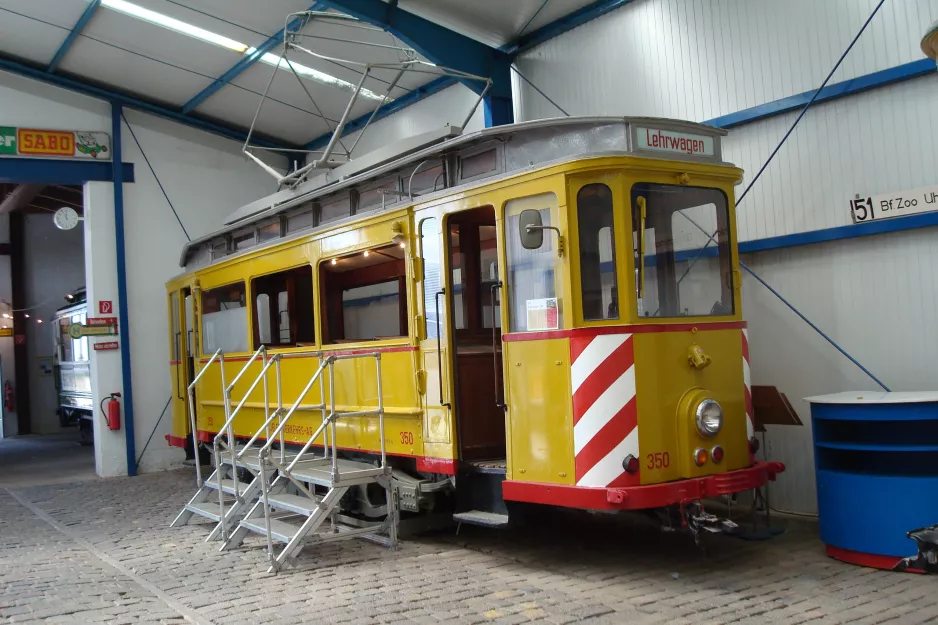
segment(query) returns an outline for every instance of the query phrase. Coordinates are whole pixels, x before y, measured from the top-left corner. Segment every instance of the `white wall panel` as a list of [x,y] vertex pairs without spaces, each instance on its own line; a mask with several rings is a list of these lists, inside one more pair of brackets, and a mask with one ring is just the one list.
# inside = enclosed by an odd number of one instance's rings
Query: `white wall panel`
[[[938,184],[938,122],[933,109],[938,86],[937,74],[813,106],[739,206],[738,223],[740,241],[746,241],[852,224],[848,203],[857,193],[864,197],[875,194],[907,190]],[[730,129],[724,143],[724,159],[746,170],[743,184],[737,187],[738,198],[790,127],[798,114],[793,112]]]
[[[933,322],[938,304],[938,278],[932,268],[938,265],[938,243],[934,228],[929,228],[744,255],[742,260],[894,391],[934,390],[938,384],[933,358],[938,342],[938,329]],[[770,426],[768,454],[773,459],[787,463],[788,470],[774,487],[773,500],[779,508],[805,512],[816,510],[809,406],[804,397],[846,390],[878,390],[878,385],[840,354],[748,274],[743,277],[744,315],[749,323],[753,385],[773,385],[786,394],[806,426],[802,427]]]
[[[639,0],[525,52],[516,62],[522,72],[573,115],[654,115],[702,121],[817,88],[875,6],[877,0],[791,0]],[[886,2],[832,80],[837,82],[923,58],[918,44],[928,25],[938,19],[938,0]],[[555,116],[559,114],[546,100],[525,84],[515,105],[518,121]]]
[[[458,125],[463,123],[478,98],[468,87],[459,84],[447,88],[369,126],[355,150],[354,155],[360,156],[387,144],[413,135],[438,129],[446,125]],[[473,132],[484,128],[483,104],[480,103],[463,132]],[[351,148],[359,133],[355,132],[342,139],[346,147]]]
[[[121,328],[121,341],[130,340],[137,450],[138,456],[172,391],[168,367],[169,352],[165,281],[182,272],[177,262],[185,237],[125,125],[123,135],[124,162],[134,162],[136,182],[124,185],[124,206],[129,328]],[[244,158],[238,143],[131,110],[124,112],[192,238],[196,238],[218,229],[227,215],[240,206],[275,191],[274,179]],[[4,104],[4,120],[7,125],[112,131],[109,104],[6,73],[0,73],[0,99]],[[112,184],[97,182],[85,186],[85,229],[86,279],[91,305],[101,299],[117,301]],[[124,431],[108,432],[96,419],[96,465],[100,475],[118,475],[126,471],[123,443]],[[141,462],[141,471],[164,469],[182,461],[183,451],[168,447],[163,436],[170,431],[171,419],[163,417]],[[92,353],[92,370],[98,372],[92,388],[97,403],[110,392],[121,390],[120,359],[117,352]],[[5,360],[4,369],[12,370]]]

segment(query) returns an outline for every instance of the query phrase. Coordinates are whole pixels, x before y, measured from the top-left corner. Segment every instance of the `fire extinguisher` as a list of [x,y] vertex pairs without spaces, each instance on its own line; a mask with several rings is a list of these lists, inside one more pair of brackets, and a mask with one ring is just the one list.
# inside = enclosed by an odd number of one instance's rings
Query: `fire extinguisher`
[[[120,402],[116,399],[121,397],[121,393],[112,393],[101,401],[101,407],[102,413],[105,418],[107,425],[110,430],[119,430],[121,418],[120,413]],[[105,402],[107,402],[107,408],[103,407]]]
[[4,385],[4,391],[3,395],[4,401],[4,406],[6,411],[11,412],[15,411],[15,403],[13,387],[9,380],[7,380]]

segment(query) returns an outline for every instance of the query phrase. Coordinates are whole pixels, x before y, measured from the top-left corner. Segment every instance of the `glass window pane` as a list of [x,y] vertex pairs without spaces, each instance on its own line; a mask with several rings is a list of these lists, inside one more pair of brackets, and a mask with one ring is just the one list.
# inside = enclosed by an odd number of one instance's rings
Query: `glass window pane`
[[481,152],[460,158],[460,179],[464,180],[485,174],[497,170],[497,151],[495,147]]
[[245,286],[243,282],[203,291],[202,300],[203,354],[212,354],[219,348],[228,353],[248,351],[247,312],[245,305]]
[[329,200],[321,205],[320,219],[320,223],[325,223],[346,218],[350,216],[350,195],[347,193],[343,195]]
[[590,184],[581,188],[577,195],[577,217],[580,257],[580,276],[583,317],[587,321],[619,318],[618,309],[618,290],[615,261],[612,195],[610,189],[605,184]]
[[445,184],[444,169],[442,165],[426,166],[422,168],[411,178],[412,170],[403,176],[404,191],[415,196],[430,193],[445,188]]
[[270,308],[269,297],[266,293],[262,293],[256,296],[256,323],[258,328],[259,340],[261,344],[270,344],[272,341],[271,337]]
[[436,305],[436,294],[442,289],[441,278],[441,257],[439,224],[436,218],[422,220],[420,229],[423,272],[422,282],[424,309],[424,332],[427,339],[438,339],[440,335],[440,325],[437,318]]
[[379,185],[360,192],[358,201],[357,212],[360,213],[380,209],[383,201],[385,207],[401,201],[401,196],[396,193],[385,194],[380,191],[384,190],[393,191],[398,191],[398,179],[396,178],[388,180]]
[[280,237],[280,223],[279,220],[260,227],[259,226],[257,234],[258,242],[264,242],[275,239]]
[[551,226],[551,207],[556,206],[556,197],[553,193],[511,201],[506,204],[506,244],[508,265],[507,270],[509,306],[510,332],[557,329],[563,328],[563,315],[556,292],[555,270],[556,254],[555,241],[556,233],[545,229],[542,247],[533,250],[525,249],[521,244],[519,218],[522,210],[533,209],[540,212],[543,225]]
[[453,299],[455,329],[466,329],[468,325],[468,300],[465,296],[467,287],[467,278],[465,269],[466,255],[460,248],[460,225],[451,225],[450,227]]
[[[500,294],[498,289],[492,289],[498,282],[497,242],[495,226],[487,225],[480,225],[479,230],[480,256],[480,298],[482,302],[482,319],[483,327],[491,329],[493,324],[493,312],[494,316],[495,327],[501,327]],[[494,295],[495,301],[491,301]]]
[[372,340],[400,336],[400,325],[399,314],[400,304],[399,281],[395,280],[364,286],[344,289],[342,295],[344,340]]
[[235,234],[233,238],[234,247],[235,251],[241,251],[249,248],[255,246],[255,234],[253,230],[252,231]]
[[181,359],[180,351],[182,338],[181,335],[180,320],[179,297],[178,292],[173,291],[170,295],[171,321],[171,329],[170,327],[172,346],[172,352],[171,359],[174,363],[178,363]]
[[304,229],[308,229],[313,227],[314,220],[312,207],[301,212],[290,214],[287,218],[287,232],[290,233],[296,232]]
[[[639,183],[632,188],[633,222],[633,244],[635,248],[636,283],[639,315],[654,317],[701,316],[733,315],[734,306],[728,206],[726,197],[721,190],[670,185]],[[644,259],[638,257],[639,198],[644,198],[646,206]],[[644,264],[644,282],[640,281]]]

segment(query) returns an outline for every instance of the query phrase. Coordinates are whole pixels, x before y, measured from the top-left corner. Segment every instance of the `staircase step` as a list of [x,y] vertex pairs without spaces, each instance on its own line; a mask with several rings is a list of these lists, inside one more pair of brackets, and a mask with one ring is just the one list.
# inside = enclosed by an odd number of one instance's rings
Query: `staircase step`
[[290,474],[297,480],[325,486],[347,486],[372,482],[374,478],[382,475],[384,471],[370,463],[339,459],[337,463],[337,467],[339,474],[339,480],[334,482],[332,478],[332,458],[318,458],[314,460],[298,462]]
[[453,519],[458,522],[487,527],[503,527],[507,525],[509,520],[508,515],[476,510],[471,510],[454,514]]
[[[298,531],[300,526],[276,519],[270,519],[270,525],[272,538],[277,541],[284,543],[288,543]],[[263,517],[241,520],[240,526],[253,532],[261,535],[266,536],[267,532],[265,521]]]
[[216,522],[220,520],[219,510],[219,506],[217,501],[213,502],[189,503],[183,507],[187,510],[198,515],[212,520]]
[[313,500],[304,495],[279,494],[268,496],[268,501],[271,507],[275,509],[291,511],[307,516],[311,516],[315,510],[319,509],[319,499]]
[[[222,491],[229,494],[235,494],[234,480],[228,479],[222,479]],[[251,482],[238,481],[238,494],[243,496],[248,489]],[[205,487],[209,488],[213,490],[218,490],[218,485],[217,480],[205,481]]]

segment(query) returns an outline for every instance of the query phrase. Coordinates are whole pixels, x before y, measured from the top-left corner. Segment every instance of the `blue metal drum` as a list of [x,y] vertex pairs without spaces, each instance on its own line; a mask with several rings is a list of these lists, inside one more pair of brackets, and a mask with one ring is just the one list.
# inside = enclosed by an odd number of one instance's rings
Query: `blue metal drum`
[[916,544],[906,536],[909,531],[938,523],[938,392],[847,392],[810,398],[814,442],[820,534],[830,556],[860,565],[891,569],[901,558],[915,556],[918,551]]

